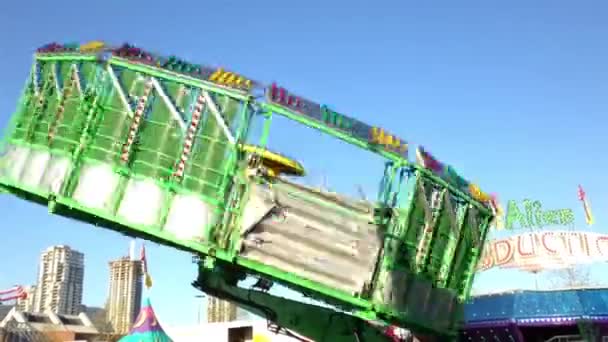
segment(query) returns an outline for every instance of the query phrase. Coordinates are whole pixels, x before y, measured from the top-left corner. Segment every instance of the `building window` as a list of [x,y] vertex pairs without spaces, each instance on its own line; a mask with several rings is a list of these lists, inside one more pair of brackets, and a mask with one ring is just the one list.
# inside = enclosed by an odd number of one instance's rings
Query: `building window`
[[250,326],[244,326],[246,327],[241,327],[229,328],[228,331],[228,342],[243,342],[251,340],[253,337],[253,328]]

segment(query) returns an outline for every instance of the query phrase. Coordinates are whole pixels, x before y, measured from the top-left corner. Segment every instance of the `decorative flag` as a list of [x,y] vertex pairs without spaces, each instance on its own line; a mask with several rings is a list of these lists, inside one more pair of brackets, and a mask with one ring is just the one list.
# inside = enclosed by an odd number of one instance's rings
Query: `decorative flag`
[[147,262],[145,252],[145,248],[144,244],[142,244],[141,253],[141,257],[140,255],[142,266],[142,268],[144,276],[144,283],[146,287],[148,289],[152,287],[152,279],[148,271]]
[[585,214],[585,219],[587,224],[589,225],[593,225],[594,221],[594,220],[589,203],[586,197],[586,194],[583,189],[581,185],[578,185],[578,196],[580,201],[582,202]]
[[18,285],[10,289],[0,291],[0,303],[8,301],[16,300],[21,299],[26,299],[27,297],[27,292],[22,286]]
[[495,227],[496,230],[502,230],[505,228],[504,219],[504,210],[501,205],[496,194],[492,194],[491,196],[490,194],[490,201],[492,206],[494,210],[495,217],[493,223]]

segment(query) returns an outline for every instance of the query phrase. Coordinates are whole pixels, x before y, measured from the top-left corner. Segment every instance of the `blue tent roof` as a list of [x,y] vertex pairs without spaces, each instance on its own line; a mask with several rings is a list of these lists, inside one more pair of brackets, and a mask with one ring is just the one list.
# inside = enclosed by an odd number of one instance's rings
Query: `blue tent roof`
[[569,318],[573,319],[586,318],[608,318],[608,289],[575,289],[559,291],[522,291],[492,295],[486,295],[475,297],[465,306],[465,319],[467,323],[494,321],[516,321],[534,319],[559,318]]

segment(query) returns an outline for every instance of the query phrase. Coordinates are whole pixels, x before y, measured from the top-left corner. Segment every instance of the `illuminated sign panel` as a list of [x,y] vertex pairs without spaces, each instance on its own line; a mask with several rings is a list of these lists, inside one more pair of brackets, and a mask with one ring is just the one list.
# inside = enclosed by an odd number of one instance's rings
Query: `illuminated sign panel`
[[144,64],[177,73],[209,81],[213,83],[231,88],[245,91],[249,91],[253,88],[258,88],[260,84],[235,73],[226,71],[222,68],[211,68],[203,65],[193,64],[174,56],[166,57],[154,54],[139,48],[131,44],[126,43],[118,47],[111,47],[100,41],[92,41],[81,45],[75,44],[68,44],[50,43],[36,50],[38,54],[75,53],[87,54],[98,53],[101,61],[107,61],[106,53],[107,54],[127,59],[131,62]]
[[506,238],[489,241],[485,246],[480,260],[476,269],[481,272],[494,267],[503,268],[514,268],[524,270],[535,271],[552,268],[568,268],[575,264],[608,261],[608,235],[589,232],[561,231],[545,231],[541,232],[531,232]]
[[358,120],[343,115],[332,110],[325,105],[322,105],[292,94],[283,88],[273,84],[267,89],[267,97],[270,102],[313,119],[327,126],[338,130],[349,135],[365,141],[372,145],[380,148],[385,151],[396,154],[407,159],[408,146],[405,141],[381,128],[376,127],[372,127]]
[[251,80],[247,79],[240,75],[230,72],[226,71],[221,68],[217,68],[209,77],[208,80],[217,84],[239,89],[248,90],[252,89],[253,83]]
[[517,227],[531,229],[536,228],[540,229],[546,226],[556,225],[569,226],[573,226],[575,219],[574,211],[570,209],[543,210],[541,202],[526,199],[522,201],[523,207],[522,211],[517,204],[517,202],[512,200],[508,202],[506,217],[506,229],[514,229]]
[[79,50],[83,53],[95,53],[100,51],[105,48],[105,43],[100,41],[92,41],[87,43],[80,45]]
[[475,183],[470,183],[458,174],[453,167],[444,164],[433,157],[429,152],[425,151],[422,147],[418,147],[416,154],[418,163],[427,169],[428,169],[444,180],[448,183],[451,184],[466,194],[468,194],[474,199],[484,203],[492,202],[492,197],[486,193],[480,190],[480,189]]

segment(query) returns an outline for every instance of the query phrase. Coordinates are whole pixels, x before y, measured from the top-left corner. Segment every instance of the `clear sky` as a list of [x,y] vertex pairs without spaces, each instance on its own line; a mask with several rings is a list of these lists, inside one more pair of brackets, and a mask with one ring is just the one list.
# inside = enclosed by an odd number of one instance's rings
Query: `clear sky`
[[[129,41],[153,51],[176,55],[195,62],[222,65],[263,82],[278,81],[291,90],[367,122],[382,125],[413,143],[425,145],[440,159],[456,167],[464,175],[505,200],[529,198],[541,200],[546,208],[574,208],[579,228],[608,233],[608,191],[606,183],[608,130],[608,3],[604,1],[427,1],[313,1],[146,1],[21,1],[0,3],[0,126],[4,126],[15,107],[30,67],[34,49],[48,42],[103,40],[119,43]],[[0,196],[2,244],[0,250],[0,288],[35,282],[39,253],[49,245],[64,243],[86,253],[85,304],[101,306],[105,300],[108,277],[108,260],[127,254],[129,239],[119,234],[47,214],[46,209],[6,196]],[[355,149],[285,124],[285,131],[275,130],[270,145],[303,160],[311,174],[310,181],[319,183],[323,175],[330,186],[353,194],[358,183],[372,194],[380,173],[379,164]],[[190,285],[197,272],[188,254],[148,244],[149,265],[155,282],[152,299],[160,318],[168,324],[195,323],[197,316],[197,292]],[[532,286],[529,276],[502,271],[483,274],[477,287],[485,289]],[[579,182],[585,187],[598,223],[592,228],[585,227],[576,193]]]

